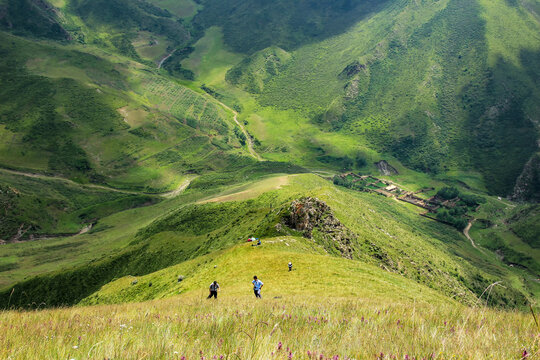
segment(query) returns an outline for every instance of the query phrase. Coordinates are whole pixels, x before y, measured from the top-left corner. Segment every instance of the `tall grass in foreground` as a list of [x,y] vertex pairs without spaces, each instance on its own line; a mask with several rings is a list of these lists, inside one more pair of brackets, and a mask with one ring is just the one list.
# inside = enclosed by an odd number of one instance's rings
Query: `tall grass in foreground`
[[308,359],[531,359],[539,357],[539,332],[530,314],[481,308],[474,309],[453,304],[437,306],[425,303],[395,303],[391,300],[318,298],[312,297],[276,298],[257,301],[247,297],[232,299],[224,296],[216,301],[199,297],[179,297],[143,303],[23,312],[13,311],[2,312],[0,319],[0,359]]

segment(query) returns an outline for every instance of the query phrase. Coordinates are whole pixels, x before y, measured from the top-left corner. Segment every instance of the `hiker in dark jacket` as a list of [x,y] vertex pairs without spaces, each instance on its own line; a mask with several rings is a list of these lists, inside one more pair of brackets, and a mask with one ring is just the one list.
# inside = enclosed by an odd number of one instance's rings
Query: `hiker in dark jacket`
[[213,297],[217,299],[217,295],[220,288],[219,283],[218,285],[217,281],[213,281],[215,282],[212,282],[209,288],[210,292],[210,293],[207,299],[209,299]]

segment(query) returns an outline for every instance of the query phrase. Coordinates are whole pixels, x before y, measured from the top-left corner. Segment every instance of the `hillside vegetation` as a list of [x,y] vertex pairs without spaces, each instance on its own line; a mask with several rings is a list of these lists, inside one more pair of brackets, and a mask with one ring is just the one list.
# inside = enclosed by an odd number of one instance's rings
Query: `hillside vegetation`
[[[258,103],[274,111],[295,109],[300,112],[290,116],[316,125],[319,131],[330,131],[364,144],[379,152],[393,155],[408,167],[431,173],[441,173],[457,169],[479,171],[490,193],[508,196],[527,162],[537,150],[538,131],[536,127],[539,91],[537,86],[540,40],[540,28],[533,4],[513,5],[503,0],[490,2],[452,0],[433,2],[414,2],[402,1],[386,6],[379,4],[380,8],[367,17],[341,29],[335,36],[327,38],[314,36],[300,46],[285,46],[277,35],[266,41],[263,47],[281,46],[290,52],[290,59],[277,70],[266,74],[262,90],[260,76],[254,76],[246,60],[230,71],[227,78],[234,85],[260,95],[256,97]],[[220,5],[230,9],[226,16],[211,17],[223,27],[225,42],[230,46],[249,55],[249,59],[268,59],[268,49],[241,47],[255,43],[244,38],[262,32],[270,34],[288,29],[288,25],[276,20],[269,29],[262,25],[249,31],[241,31],[242,27],[251,26],[249,21],[242,21],[244,14],[258,13],[257,4],[248,1],[237,7],[226,1]],[[318,7],[310,2],[302,2],[297,5],[307,12],[317,9],[325,14],[342,8],[340,3]],[[304,141],[305,128],[298,128],[295,144],[283,138],[281,146],[297,147]],[[283,126],[272,116],[266,117],[258,109],[266,129]],[[252,129],[265,147],[261,125]],[[344,152],[353,157],[356,150],[343,148]],[[293,18],[294,25],[301,29],[301,20]],[[370,2],[351,1],[351,6]],[[336,16],[345,27],[347,20]],[[198,15],[204,19],[204,10]],[[502,18],[506,19],[503,30]],[[301,34],[300,30],[291,33]]]
[[[278,237],[264,240],[262,246],[240,245],[228,250],[210,254],[146,276],[121,278],[107,285],[83,301],[84,305],[100,303],[119,303],[113,306],[87,306],[35,312],[5,312],[2,321],[8,328],[9,343],[4,341],[0,355],[15,352],[20,358],[44,355],[76,357],[81,356],[137,358],[144,355],[154,358],[213,358],[237,356],[243,358],[309,359],[366,358],[376,357],[380,359],[429,357],[433,359],[498,357],[503,358],[519,358],[525,354],[536,354],[538,350],[534,320],[527,314],[482,308],[464,307],[432,290],[400,276],[361,262],[328,256],[320,246],[301,238]],[[250,277],[256,273],[264,282],[263,299],[256,301],[250,298]],[[222,287],[217,300],[206,300],[208,284],[217,279]],[[47,339],[29,346],[19,347],[24,340],[20,335],[27,331]],[[150,300],[169,296],[173,298],[141,303],[121,304],[126,302]],[[287,261],[293,261],[294,271],[288,272]],[[52,320],[59,325],[41,325]],[[180,275],[185,280],[177,282]]]
[[[480,308],[472,309],[448,304],[417,302],[413,304],[386,297],[328,297],[323,304],[319,298],[305,293],[301,296],[294,296],[280,291],[281,298],[258,301],[248,297],[227,296],[224,288],[217,302],[208,302],[203,298],[204,294],[150,302],[109,306],[78,307],[34,312],[4,312],[0,325],[7,330],[0,340],[0,356],[11,356],[16,359],[42,357],[103,357],[135,359],[145,356],[157,359],[213,359],[237,357],[252,359],[340,359],[344,358],[375,359],[409,358],[410,359],[486,358],[491,356],[503,359],[521,358],[525,355],[533,356],[538,353],[538,344],[534,341],[537,331],[531,317],[521,313],[506,312]],[[249,283],[243,289],[249,291]]]
[[[466,303],[474,303],[492,283],[503,280],[506,288],[494,286],[490,292],[489,304],[503,306],[523,306],[527,298],[534,297],[537,290],[531,278],[520,270],[514,271],[500,263],[495,257],[476,249],[458,232],[446,226],[418,216],[417,212],[390,199],[383,199],[376,195],[339,190],[329,183],[313,175],[289,176],[287,183],[278,182],[280,190],[264,190],[260,194],[256,185],[238,192],[238,197],[217,197],[218,202],[206,201],[183,205],[154,220],[146,219],[146,226],[126,223],[129,233],[124,229],[121,233],[125,245],[110,256],[69,270],[58,271],[25,281],[5,290],[1,302],[21,306],[43,303],[48,306],[77,303],[114,279],[125,275],[140,276],[242,243],[250,235],[266,238],[278,235],[299,235],[298,231],[285,225],[292,201],[307,196],[316,196],[328,204],[332,212],[346,228],[333,235],[323,227],[316,227],[310,236],[330,256],[345,257],[377,265],[386,270],[430,287]],[[108,238],[106,226],[98,236]],[[62,291],[66,283],[70,283],[70,292]],[[534,273],[536,264],[528,270]]]
[[[540,356],[538,305],[540,294],[540,212],[538,204],[540,184],[540,2],[536,0],[297,0],[0,0],[0,312],[0,358],[209,359],[533,359]],[[255,300],[250,282],[255,274],[264,282],[263,299]],[[221,284],[218,300],[206,300],[211,280]],[[262,240],[260,246],[245,242],[249,236]]]

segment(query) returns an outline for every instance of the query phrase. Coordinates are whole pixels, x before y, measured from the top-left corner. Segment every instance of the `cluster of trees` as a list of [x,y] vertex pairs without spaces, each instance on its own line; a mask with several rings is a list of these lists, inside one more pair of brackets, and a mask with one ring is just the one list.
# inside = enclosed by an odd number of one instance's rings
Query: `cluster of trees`
[[450,224],[459,230],[464,230],[468,223],[468,220],[464,216],[466,213],[466,211],[463,212],[461,207],[458,207],[450,209],[443,208],[437,211],[436,216],[438,220],[443,221]]
[[451,224],[459,230],[463,230],[468,224],[467,213],[471,208],[475,208],[479,205],[485,202],[485,199],[479,196],[468,194],[462,194],[456,187],[446,187],[441,189],[437,192],[437,196],[445,200],[458,199],[456,205],[452,208],[442,208],[437,211],[436,215],[437,219],[445,222]]
[[244,146],[246,145],[246,141],[247,139],[245,134],[237,127],[235,127],[234,130],[234,132],[237,138],[238,138],[241,145]]
[[360,181],[359,181],[354,182],[355,178],[351,176],[342,177],[340,176],[334,176],[333,181],[334,185],[342,186],[351,189],[360,191],[364,190],[365,186],[364,182]]
[[469,194],[464,194],[459,191],[456,187],[446,187],[441,189],[437,192],[437,196],[445,200],[449,200],[459,198],[458,206],[459,205],[470,207],[475,207],[487,201],[483,197],[475,195]]

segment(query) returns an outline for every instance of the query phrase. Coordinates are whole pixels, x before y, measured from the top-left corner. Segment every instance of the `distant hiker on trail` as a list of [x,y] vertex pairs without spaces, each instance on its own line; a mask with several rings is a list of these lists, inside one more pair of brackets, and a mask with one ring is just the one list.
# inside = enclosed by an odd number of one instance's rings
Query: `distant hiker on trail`
[[260,246],[262,243],[260,239],[258,238],[256,238],[252,237],[248,239],[248,242],[255,242],[256,239],[257,241],[257,243],[256,244],[252,244],[252,246]]
[[261,293],[260,293],[263,286],[264,285],[262,281],[258,280],[257,276],[254,276],[253,278],[254,280],[252,281],[253,285],[254,295],[255,293],[256,298],[262,298]]
[[209,288],[210,292],[210,293],[207,299],[209,299],[213,297],[216,299],[217,299],[217,295],[220,288],[219,283],[218,285],[217,281],[213,281],[215,282],[212,282]]
[[289,261],[288,266],[289,271],[292,271],[292,266],[293,268],[292,262],[290,262]]

